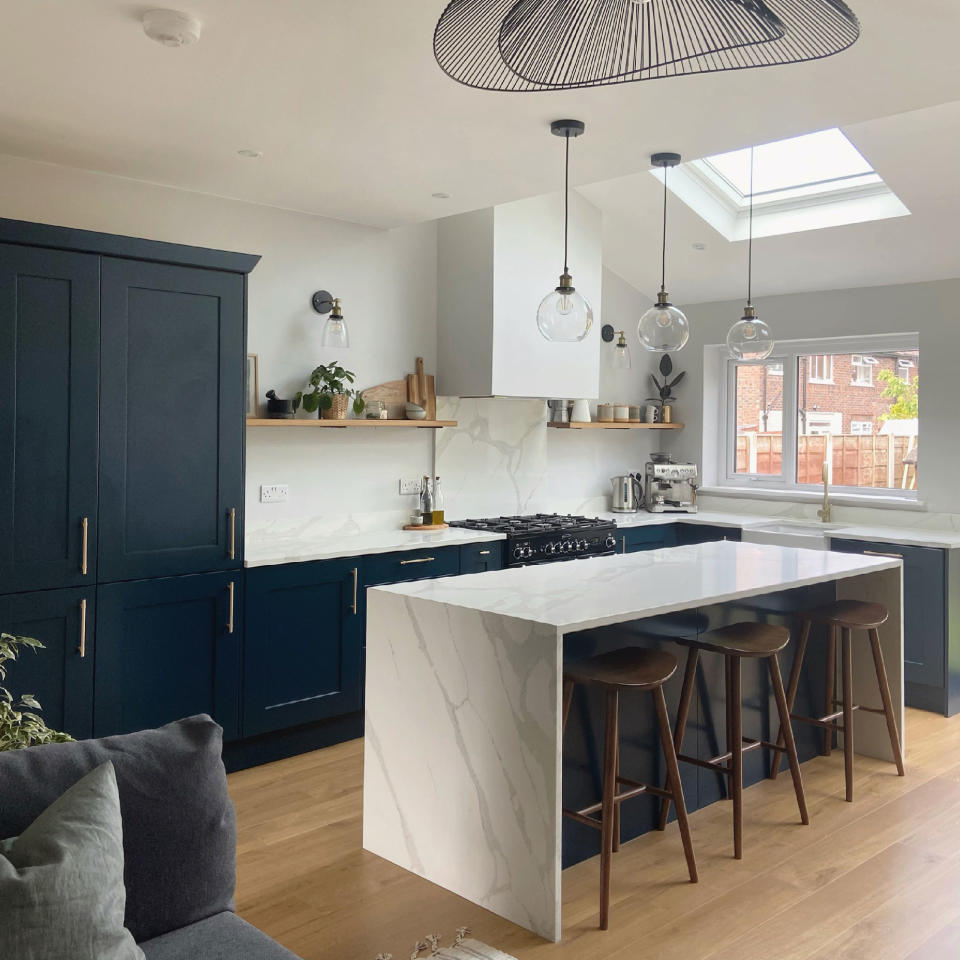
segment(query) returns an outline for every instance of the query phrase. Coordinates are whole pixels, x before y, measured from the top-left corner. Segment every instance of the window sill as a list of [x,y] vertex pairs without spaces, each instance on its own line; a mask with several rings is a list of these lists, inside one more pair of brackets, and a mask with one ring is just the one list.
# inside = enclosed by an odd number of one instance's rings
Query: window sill
[[[720,486],[700,486],[697,495],[720,497],[803,503],[821,503],[823,498],[822,491],[806,491],[790,489],[776,490],[752,487]],[[920,512],[926,511],[926,502],[920,499],[891,496],[842,493],[830,491],[830,502],[835,505]]]

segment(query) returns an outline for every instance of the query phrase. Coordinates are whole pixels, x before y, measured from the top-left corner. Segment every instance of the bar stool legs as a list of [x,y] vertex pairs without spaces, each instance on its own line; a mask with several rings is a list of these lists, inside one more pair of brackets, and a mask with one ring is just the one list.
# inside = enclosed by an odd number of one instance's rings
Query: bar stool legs
[[617,764],[619,693],[615,688],[607,692],[604,758],[603,791],[601,813],[601,882],[599,927],[604,930],[608,929],[609,921],[609,905],[614,829],[614,809],[619,806],[615,799],[617,791],[617,781],[616,768]]
[[895,762],[899,776],[905,776],[905,771],[902,750],[896,724],[891,694],[880,642],[878,629],[874,628],[868,631],[875,668],[878,681],[883,709]]

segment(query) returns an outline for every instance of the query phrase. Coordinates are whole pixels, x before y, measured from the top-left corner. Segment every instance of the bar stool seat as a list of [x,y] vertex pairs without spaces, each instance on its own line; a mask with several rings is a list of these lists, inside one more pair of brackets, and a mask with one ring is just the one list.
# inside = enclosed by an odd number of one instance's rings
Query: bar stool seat
[[853,600],[839,600],[805,612],[803,618],[815,623],[860,629],[876,629],[888,620],[889,612],[883,604]]
[[[787,698],[792,720],[820,727],[824,732],[824,753],[829,756],[832,751],[832,739],[835,732],[842,733],[845,765],[845,790],[847,802],[854,802],[854,771],[853,712],[860,711],[884,715],[894,760],[899,776],[905,775],[902,753],[878,630],[889,619],[889,612],[883,604],[843,599],[801,613],[803,626],[788,684]],[[827,653],[824,714],[814,717],[792,714],[798,688],[805,653],[813,623],[827,626]],[[868,634],[882,707],[869,707],[853,702],[852,630],[862,630]],[[841,700],[836,698],[836,642],[838,629],[841,635],[841,674],[843,694]],[[778,738],[771,765],[770,778],[775,779],[778,773],[784,741],[782,734]]]
[[[689,649],[674,735],[674,746],[679,760],[726,775],[727,795],[733,802],[734,857],[742,860],[743,841],[742,792],[743,752],[758,748],[774,749],[777,745],[760,739],[744,737],[742,729],[742,659],[766,659],[779,717],[802,823],[809,823],[799,763],[789,721],[789,711],[777,656],[789,643],[790,633],[783,627],[755,622],[739,622],[696,636],[671,638]],[[683,736],[695,690],[696,674],[701,651],[723,654],[725,661],[727,751],[721,755],[706,759],[682,753]],[[670,802],[668,798],[661,802],[659,825],[661,831],[666,826]]]
[[[623,801],[648,793],[676,803],[678,823],[691,882],[697,882],[698,877],[667,709],[662,686],[676,671],[677,659],[664,651],[632,647],[625,647],[565,666],[562,711],[563,731],[567,724],[575,684],[600,687],[606,693],[606,714],[603,769],[603,795],[600,801],[578,810],[563,809],[564,816],[601,831],[601,860],[600,929],[608,929],[612,855],[620,846],[620,806]],[[644,691],[652,694],[656,710],[658,729],[667,769],[667,788],[662,788],[628,779],[620,775],[619,722],[619,695],[626,691]]]

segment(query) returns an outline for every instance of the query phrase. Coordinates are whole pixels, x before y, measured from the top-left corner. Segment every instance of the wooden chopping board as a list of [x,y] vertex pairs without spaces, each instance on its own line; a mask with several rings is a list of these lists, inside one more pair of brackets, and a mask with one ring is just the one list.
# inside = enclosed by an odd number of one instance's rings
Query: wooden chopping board
[[386,405],[388,419],[406,419],[407,385],[407,380],[397,380],[367,388],[362,391],[362,398],[368,402],[377,400],[382,402]]
[[406,384],[406,393],[407,401],[423,407],[426,411],[426,419],[431,420],[436,420],[436,404],[435,379],[433,375],[425,375],[424,370],[424,362],[422,356],[416,359],[415,373],[407,375]]

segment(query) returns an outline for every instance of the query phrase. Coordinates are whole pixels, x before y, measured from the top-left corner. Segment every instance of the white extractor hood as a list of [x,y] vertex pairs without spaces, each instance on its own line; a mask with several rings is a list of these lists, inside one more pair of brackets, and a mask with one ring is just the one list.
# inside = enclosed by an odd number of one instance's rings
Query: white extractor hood
[[540,301],[557,285],[563,264],[563,202],[560,193],[537,197],[440,220],[438,227],[438,358],[437,391],[441,395],[567,398],[597,398],[599,390],[602,256],[601,213],[574,190],[570,196],[570,266],[575,286],[593,307],[594,323],[584,342],[555,344],[542,338],[535,319]]

